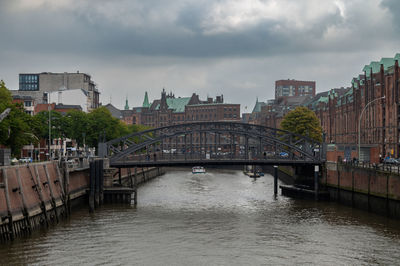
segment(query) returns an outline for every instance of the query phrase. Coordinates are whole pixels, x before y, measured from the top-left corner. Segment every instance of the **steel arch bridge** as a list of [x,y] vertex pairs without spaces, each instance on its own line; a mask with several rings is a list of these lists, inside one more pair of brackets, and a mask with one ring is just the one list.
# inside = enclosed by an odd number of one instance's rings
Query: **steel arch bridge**
[[317,165],[325,162],[325,145],[308,137],[275,128],[236,122],[192,122],[151,129],[140,132],[133,133],[123,137],[106,142],[99,152],[101,157],[110,157],[110,166],[120,168],[128,167],[196,165]]

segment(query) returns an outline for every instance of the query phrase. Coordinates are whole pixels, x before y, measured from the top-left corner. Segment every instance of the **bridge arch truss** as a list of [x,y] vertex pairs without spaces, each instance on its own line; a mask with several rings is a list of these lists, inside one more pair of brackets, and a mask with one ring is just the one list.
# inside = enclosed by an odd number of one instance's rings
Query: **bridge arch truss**
[[110,141],[105,144],[102,156],[110,157],[110,165],[116,167],[171,165],[243,164],[319,164],[324,161],[325,149],[323,143],[317,142],[308,137],[282,130],[263,126],[234,122],[194,122],[156,128],[134,133]]

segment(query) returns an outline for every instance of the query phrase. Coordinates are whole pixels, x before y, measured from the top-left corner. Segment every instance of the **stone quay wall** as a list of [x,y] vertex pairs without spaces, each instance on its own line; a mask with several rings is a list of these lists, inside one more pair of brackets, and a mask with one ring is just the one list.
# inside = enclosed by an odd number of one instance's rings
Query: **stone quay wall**
[[334,200],[343,204],[396,218],[400,218],[400,175],[392,172],[388,172],[377,169],[365,168],[346,164],[326,162],[326,172],[321,180],[321,185],[325,185],[330,194],[330,199]]
[[[70,213],[72,207],[86,205],[88,202],[88,192],[90,185],[90,168],[75,168],[65,164],[63,168],[60,168],[57,161],[23,165],[0,167],[0,242],[10,241],[17,237],[26,236],[31,234],[31,232],[40,228],[45,228],[53,224],[57,224],[60,219],[67,217]],[[143,169],[141,168],[137,170],[137,184],[143,183],[151,179],[164,173],[163,169],[157,168],[149,168]],[[121,169],[123,184],[128,185],[131,181],[134,173],[134,169]],[[118,169],[110,169],[104,168],[104,179],[108,176],[111,180],[111,184],[118,182],[119,176],[114,174]]]

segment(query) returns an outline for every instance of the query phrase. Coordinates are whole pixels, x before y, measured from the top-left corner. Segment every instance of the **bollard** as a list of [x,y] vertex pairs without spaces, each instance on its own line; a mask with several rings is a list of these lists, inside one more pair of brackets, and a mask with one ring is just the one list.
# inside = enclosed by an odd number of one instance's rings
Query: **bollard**
[[318,180],[319,174],[319,166],[317,165],[315,165],[314,172],[314,188],[315,196],[315,200],[318,201],[319,185],[319,178]]
[[274,165],[274,196],[277,197],[278,191],[278,166]]

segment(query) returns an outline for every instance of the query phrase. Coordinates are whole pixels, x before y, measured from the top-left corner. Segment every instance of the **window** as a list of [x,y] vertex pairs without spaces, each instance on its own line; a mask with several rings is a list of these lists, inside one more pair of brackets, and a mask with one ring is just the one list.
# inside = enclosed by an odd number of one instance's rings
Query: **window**
[[26,91],[31,91],[38,90],[39,88],[39,80],[38,75],[32,74],[20,74],[19,77],[19,90]]
[[32,101],[24,101],[24,106],[27,107],[31,107],[32,105]]

